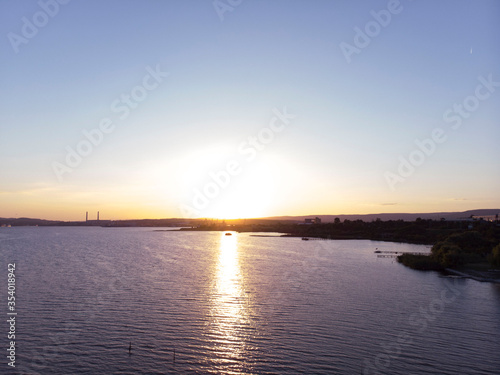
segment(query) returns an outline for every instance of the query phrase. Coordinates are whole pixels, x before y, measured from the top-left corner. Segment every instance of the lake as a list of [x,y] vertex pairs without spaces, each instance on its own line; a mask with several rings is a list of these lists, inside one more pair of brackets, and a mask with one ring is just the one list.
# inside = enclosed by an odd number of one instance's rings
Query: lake
[[[2,311],[7,312],[7,264],[16,262],[16,368],[11,372],[4,355],[0,372],[26,374],[399,374],[500,374],[500,285],[443,276],[435,272],[419,272],[404,267],[391,258],[379,258],[373,251],[429,252],[429,246],[359,240],[303,241],[299,238],[264,237],[240,233],[163,231],[153,228],[48,227],[0,228],[0,255],[3,284],[1,296]],[[7,326],[1,340],[4,350],[8,348]]]

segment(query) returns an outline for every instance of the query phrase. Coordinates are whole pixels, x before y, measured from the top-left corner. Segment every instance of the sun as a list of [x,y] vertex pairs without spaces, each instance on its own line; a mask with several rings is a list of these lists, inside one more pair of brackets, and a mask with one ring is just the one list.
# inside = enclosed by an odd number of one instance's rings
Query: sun
[[232,192],[214,202],[212,206],[207,211],[207,217],[222,219],[253,218],[266,216],[268,211],[268,199],[264,196],[259,196],[254,192],[245,192],[240,190],[235,193]]
[[253,218],[262,217],[266,216],[266,212],[265,207],[259,207],[259,205],[252,204],[252,203],[248,201],[246,202],[229,202],[223,203],[218,205],[211,210],[208,210],[208,217],[220,219],[230,219],[249,218]]
[[[177,162],[177,169],[182,177],[177,184],[176,189],[171,189],[178,198],[180,210],[184,217],[231,219],[267,217],[273,211],[282,199],[286,191],[278,192],[276,187],[284,184],[281,180],[283,171],[281,159],[268,155],[261,154],[257,160],[246,160],[239,155],[231,154],[224,145],[215,147],[213,145],[195,153],[190,152],[183,158]],[[165,178],[165,184],[169,184],[171,180]]]
[[248,170],[245,175],[232,181],[229,187],[220,193],[219,197],[211,202],[210,206],[206,211],[208,217],[223,219],[254,218],[268,216],[270,211],[275,193],[273,177],[267,174],[264,169],[257,170]]

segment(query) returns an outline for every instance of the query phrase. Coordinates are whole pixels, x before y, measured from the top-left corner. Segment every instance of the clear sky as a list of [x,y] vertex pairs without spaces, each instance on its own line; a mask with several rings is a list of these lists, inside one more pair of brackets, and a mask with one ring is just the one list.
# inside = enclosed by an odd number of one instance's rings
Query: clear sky
[[102,219],[153,218],[193,216],[242,217],[281,215],[459,211],[478,208],[500,208],[500,2],[493,0],[346,1],[282,0],[171,0],[114,0],[30,1],[6,0],[0,1],[0,217],[33,217],[76,221],[100,211]]

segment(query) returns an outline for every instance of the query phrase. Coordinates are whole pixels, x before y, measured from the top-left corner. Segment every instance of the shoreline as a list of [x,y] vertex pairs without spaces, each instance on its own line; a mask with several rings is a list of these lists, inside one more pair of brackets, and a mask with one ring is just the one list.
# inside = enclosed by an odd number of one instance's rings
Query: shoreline
[[[480,282],[487,282],[496,283],[500,284],[500,270],[486,271],[478,271],[469,269],[465,269],[460,271],[453,269],[449,268],[445,268],[444,271],[454,275],[459,276],[470,279]],[[498,276],[495,278],[487,277],[491,273],[496,273]]]

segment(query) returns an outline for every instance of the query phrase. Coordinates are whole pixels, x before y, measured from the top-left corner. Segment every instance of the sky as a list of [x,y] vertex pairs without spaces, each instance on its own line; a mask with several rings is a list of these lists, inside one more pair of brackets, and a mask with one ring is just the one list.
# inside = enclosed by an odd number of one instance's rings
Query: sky
[[66,220],[94,219],[98,210],[102,219],[190,217],[242,218],[287,215],[462,211],[481,208],[500,208],[500,2],[493,0],[392,0],[388,1],[316,0],[154,0],[47,0],[33,1],[1,0],[0,11],[0,217],[25,217]]

